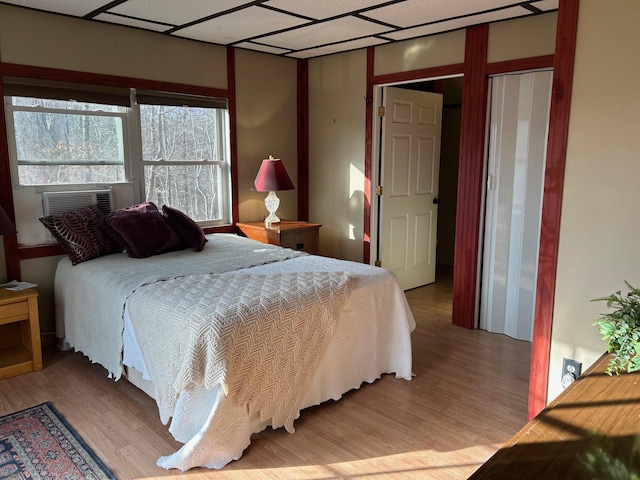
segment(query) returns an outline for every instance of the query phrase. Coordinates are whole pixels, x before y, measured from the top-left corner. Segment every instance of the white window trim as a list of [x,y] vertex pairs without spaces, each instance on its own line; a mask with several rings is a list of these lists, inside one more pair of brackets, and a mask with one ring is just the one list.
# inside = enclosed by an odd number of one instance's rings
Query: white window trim
[[[217,109],[217,120],[224,129],[224,134],[219,138],[217,157],[225,160],[219,160],[191,162],[142,161],[141,131],[139,106],[135,100],[135,89],[130,89],[131,101],[131,107],[126,107],[126,112],[107,112],[91,111],[92,115],[118,116],[122,118],[125,180],[121,182],[110,182],[71,184],[29,185],[19,185],[17,150],[13,117],[13,111],[36,111],[39,107],[13,106],[9,95],[4,98],[7,136],[10,161],[10,170],[13,189],[35,188],[37,192],[65,189],[73,190],[92,189],[98,186],[105,186],[127,184],[133,184],[141,203],[146,197],[144,177],[144,165],[220,165],[223,180],[220,193],[223,203],[224,219],[197,222],[204,227],[229,225],[233,222],[230,138],[230,130],[228,110]],[[61,113],[82,114],[72,110],[40,108],[40,111],[57,111]]]

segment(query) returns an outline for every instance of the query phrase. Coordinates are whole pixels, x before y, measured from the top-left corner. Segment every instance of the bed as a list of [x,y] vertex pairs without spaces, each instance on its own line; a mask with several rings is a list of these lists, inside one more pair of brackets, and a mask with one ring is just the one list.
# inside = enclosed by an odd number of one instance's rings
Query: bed
[[358,263],[311,255],[258,242],[231,234],[211,234],[200,253],[187,249],[144,258],[131,258],[124,253],[113,253],[75,265],[66,257],[60,260],[55,279],[56,330],[62,346],[80,351],[94,362],[101,364],[115,381],[124,376],[156,400],[160,418],[183,448],[158,459],[159,467],[185,470],[199,466],[218,469],[239,458],[249,445],[251,435],[270,426],[294,431],[294,422],[302,409],[333,399],[389,373],[408,381],[412,378],[410,334],[416,324],[395,276],[387,270]]

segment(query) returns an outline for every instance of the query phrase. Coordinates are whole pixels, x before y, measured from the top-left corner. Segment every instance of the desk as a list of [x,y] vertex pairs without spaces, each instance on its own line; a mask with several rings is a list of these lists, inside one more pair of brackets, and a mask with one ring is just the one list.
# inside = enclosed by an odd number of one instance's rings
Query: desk
[[538,415],[528,423],[491,458],[472,475],[469,479],[537,479],[600,479],[629,478],[621,474],[610,476],[599,474],[590,475],[589,467],[607,459],[620,458],[620,468],[640,473],[640,456],[631,454],[634,444],[640,437],[640,372],[610,376],[604,374],[610,355],[603,355],[587,371],[565,390]]

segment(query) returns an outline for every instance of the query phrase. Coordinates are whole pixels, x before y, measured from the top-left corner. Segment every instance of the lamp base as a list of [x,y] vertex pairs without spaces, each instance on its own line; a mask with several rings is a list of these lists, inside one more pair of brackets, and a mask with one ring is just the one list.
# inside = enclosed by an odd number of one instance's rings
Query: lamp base
[[265,199],[265,206],[270,214],[265,218],[265,225],[268,226],[274,223],[280,223],[280,218],[276,214],[280,203],[280,199],[279,199],[274,191],[270,191]]

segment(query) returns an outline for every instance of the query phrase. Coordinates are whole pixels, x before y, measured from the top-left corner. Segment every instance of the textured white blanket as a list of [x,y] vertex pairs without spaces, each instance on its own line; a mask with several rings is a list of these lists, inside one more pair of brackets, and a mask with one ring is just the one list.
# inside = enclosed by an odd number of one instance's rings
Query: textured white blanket
[[250,414],[259,413],[261,421],[270,419],[274,428],[284,425],[287,431],[293,432],[293,422],[298,413],[309,382],[316,370],[336,329],[340,310],[349,297],[352,281],[348,274],[341,272],[306,272],[265,275],[234,272],[220,275],[196,275],[159,282],[141,287],[127,300],[133,327],[152,380],[162,422],[167,423],[174,412],[177,399],[182,391],[222,386],[226,395]]
[[235,270],[307,255],[306,253],[264,244],[232,235],[217,234],[209,236],[209,241],[202,252],[195,253],[189,249],[141,259],[130,258],[125,254],[112,254],[73,266],[67,256],[60,260],[56,274],[55,289],[56,325],[57,337],[63,339],[67,346],[83,352],[94,362],[101,363],[115,379],[119,379],[122,373],[123,331],[124,327],[123,314],[125,304],[129,295],[142,285],[186,275],[214,273],[218,274]]

